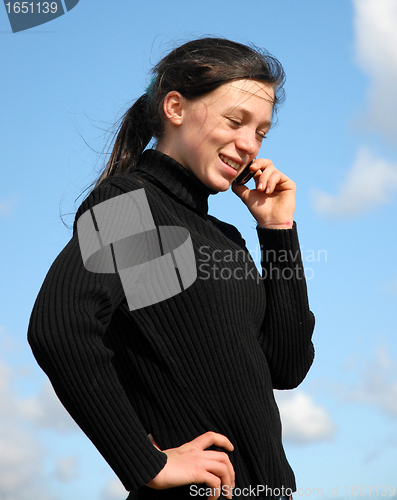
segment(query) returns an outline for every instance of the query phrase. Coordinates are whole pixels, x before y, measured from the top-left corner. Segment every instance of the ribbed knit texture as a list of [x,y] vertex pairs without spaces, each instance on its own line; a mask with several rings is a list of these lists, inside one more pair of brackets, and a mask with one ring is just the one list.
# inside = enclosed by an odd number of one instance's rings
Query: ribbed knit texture
[[76,233],[51,267],[34,306],[29,327],[28,338],[37,361],[49,377],[60,400],[112,468],[128,490],[135,490],[129,498],[189,499],[189,487],[158,491],[144,487],[165,465],[167,457],[152,445],[147,435],[151,433],[161,449],[177,447],[209,430],[226,435],[236,447],[229,455],[236,473],[236,488],[263,485],[296,489],[294,475],[286,459],[281,442],[281,423],[272,388],[284,389],[296,387],[304,378],[313,360],[314,350],[311,342],[314,320],[309,308],[295,224],[291,230],[257,229],[263,252],[273,250],[263,264],[266,279],[261,279],[237,229],[208,215],[208,196],[214,193],[177,162],[159,152],[150,150],[144,153],[137,168],[131,173],[107,179],[89,195],[78,211],[76,219],[92,206],[131,190],[144,188],[156,226],[183,226],[189,230],[195,253],[198,275],[194,284],[180,294],[159,303],[134,311],[129,311],[118,275],[90,273],[84,269]]

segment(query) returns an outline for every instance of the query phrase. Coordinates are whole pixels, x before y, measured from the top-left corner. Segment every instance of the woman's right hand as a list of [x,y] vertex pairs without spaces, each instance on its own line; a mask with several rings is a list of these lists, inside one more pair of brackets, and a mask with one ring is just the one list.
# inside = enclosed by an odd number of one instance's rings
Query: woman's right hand
[[[234,486],[235,476],[233,467],[228,456],[225,452],[219,452],[206,449],[213,445],[224,448],[225,450],[233,451],[234,447],[226,436],[213,432],[209,431],[188,442],[177,448],[162,450],[168,457],[166,465],[146,486],[156,489],[165,489],[194,483],[199,484],[204,483],[214,491],[215,488],[215,494],[208,497],[208,500],[215,500],[219,498],[221,490],[226,493],[227,498],[232,498],[231,492]],[[150,436],[154,445],[158,448],[152,437]]]

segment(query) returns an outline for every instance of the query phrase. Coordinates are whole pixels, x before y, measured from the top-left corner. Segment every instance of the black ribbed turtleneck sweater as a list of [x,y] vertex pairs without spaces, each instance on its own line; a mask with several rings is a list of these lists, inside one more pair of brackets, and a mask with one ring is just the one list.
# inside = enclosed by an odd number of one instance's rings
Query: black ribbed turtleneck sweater
[[180,294],[153,305],[133,311],[129,310],[118,274],[93,274],[84,268],[76,233],[52,265],[35,303],[29,326],[28,338],[37,361],[49,377],[59,398],[72,416],[98,449],[128,490],[137,490],[130,498],[190,498],[188,486],[170,490],[157,491],[144,487],[165,465],[167,457],[153,446],[147,436],[150,432],[162,450],[177,447],[210,430],[228,436],[235,449],[229,455],[236,473],[236,488],[259,485],[295,489],[294,476],[282,448],[280,418],[272,390],[294,388],[303,380],[313,360],[314,350],[311,342],[314,320],[309,308],[295,224],[291,230],[256,229],[263,252],[263,280],[259,275],[237,229],[208,215],[208,195],[214,193],[179,163],[157,151],[144,152],[137,168],[130,173],[106,179],[91,193],[78,210],[76,220],[89,208],[108,199],[132,190],[144,188],[156,226],[182,226],[189,230],[194,248],[198,275],[196,281]]

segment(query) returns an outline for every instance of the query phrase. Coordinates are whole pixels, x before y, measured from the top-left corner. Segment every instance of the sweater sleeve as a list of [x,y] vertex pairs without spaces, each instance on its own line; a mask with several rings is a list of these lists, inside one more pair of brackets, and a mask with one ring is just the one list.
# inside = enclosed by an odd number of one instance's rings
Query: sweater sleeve
[[314,317],[309,307],[306,284],[297,233],[296,222],[291,230],[266,229],[258,227],[257,230],[262,252],[262,278],[266,291],[266,312],[260,336],[260,340],[268,361],[272,377],[274,389],[291,389],[297,387],[305,377],[314,359],[314,348],[311,340],[314,327]]
[[[53,264],[47,275],[34,305],[28,331],[28,340],[38,363],[48,376],[60,400],[77,423],[97,448],[128,490],[143,486],[156,476],[166,463],[167,456],[153,446],[126,395],[112,364],[112,351],[104,345],[103,338],[115,310],[125,298],[118,274],[100,274],[87,271],[83,263],[76,233]],[[108,184],[93,191],[81,207],[80,213],[100,202],[120,194],[120,190]]]

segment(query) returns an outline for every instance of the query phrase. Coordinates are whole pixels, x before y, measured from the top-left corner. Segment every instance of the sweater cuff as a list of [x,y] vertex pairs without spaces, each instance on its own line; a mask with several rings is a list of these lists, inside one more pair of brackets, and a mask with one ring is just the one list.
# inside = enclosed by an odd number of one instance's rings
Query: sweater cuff
[[258,226],[256,227],[261,246],[271,249],[286,249],[290,248],[295,249],[299,249],[299,243],[297,229],[297,225],[295,220],[291,229],[281,229],[265,228]]
[[258,234],[261,250],[262,278],[271,280],[283,278],[289,280],[293,279],[302,280],[304,276],[303,266],[296,224],[295,221],[291,229],[270,229],[257,227]]

